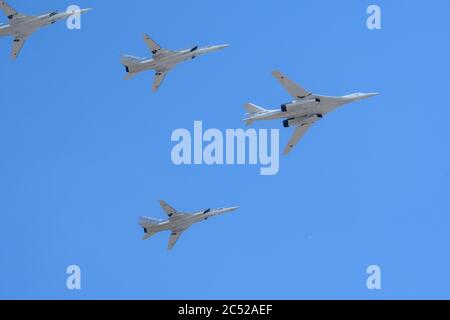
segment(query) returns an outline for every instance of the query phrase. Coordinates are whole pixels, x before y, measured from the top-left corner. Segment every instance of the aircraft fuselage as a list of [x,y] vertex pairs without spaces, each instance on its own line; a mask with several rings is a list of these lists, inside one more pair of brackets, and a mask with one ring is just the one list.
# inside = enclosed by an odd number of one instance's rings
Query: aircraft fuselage
[[135,73],[147,70],[170,70],[176,65],[183,62],[191,60],[199,56],[204,55],[224,48],[227,46],[214,46],[196,49],[189,49],[177,52],[173,52],[165,54],[163,54],[159,57],[157,56],[153,58],[144,59],[138,64],[132,67],[130,71],[131,72]]
[[192,214],[188,214],[178,217],[180,218],[161,221],[146,229],[147,233],[157,233],[165,231],[183,230],[188,228],[192,225],[200,222],[205,221],[214,216],[219,216],[237,209],[237,206],[232,208],[226,208],[222,209],[208,210]]
[[252,115],[251,119],[255,121],[264,120],[287,119],[302,118],[307,119],[310,117],[316,116],[320,118],[325,115],[331,112],[337,108],[350,103],[373,96],[375,94],[351,94],[351,95],[339,97],[315,95],[299,100],[295,100],[291,102],[282,105],[280,109],[270,110],[258,114]]
[[11,36],[19,35],[28,34],[33,32],[42,27],[50,25],[60,20],[66,19],[66,18],[73,14],[71,13],[65,13],[52,12],[36,16],[18,16],[14,19],[8,24],[0,27],[0,35],[13,35]]
[[59,12],[55,11],[37,16],[30,16],[18,14],[10,18],[10,24],[2,25],[0,27],[0,36],[5,36],[9,35],[14,36],[19,36],[28,35],[32,33],[40,28],[53,24],[60,20],[64,20],[76,14],[81,14],[86,12],[91,9],[82,9],[79,11],[63,12]]

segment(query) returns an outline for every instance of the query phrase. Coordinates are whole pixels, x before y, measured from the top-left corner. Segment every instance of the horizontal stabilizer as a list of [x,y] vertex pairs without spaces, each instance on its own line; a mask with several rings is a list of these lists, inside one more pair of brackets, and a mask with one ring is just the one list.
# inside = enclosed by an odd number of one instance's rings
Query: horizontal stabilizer
[[140,217],[139,221],[139,225],[144,228],[148,228],[149,227],[158,225],[159,221],[160,223],[161,221],[157,219],[154,219],[146,217]]
[[126,80],[128,80],[132,78],[138,74],[136,73],[130,73],[128,70],[127,73],[125,77],[123,78]]
[[137,57],[129,55],[123,55],[121,59],[121,63],[126,66],[131,67],[140,63],[144,60],[145,60],[145,58]]
[[143,238],[141,239],[144,240],[144,241],[149,239],[150,238],[154,235],[156,234],[153,232],[146,232],[146,230],[144,230],[145,234]]
[[244,106],[249,115],[261,113],[267,112],[268,110],[251,103],[249,103]]

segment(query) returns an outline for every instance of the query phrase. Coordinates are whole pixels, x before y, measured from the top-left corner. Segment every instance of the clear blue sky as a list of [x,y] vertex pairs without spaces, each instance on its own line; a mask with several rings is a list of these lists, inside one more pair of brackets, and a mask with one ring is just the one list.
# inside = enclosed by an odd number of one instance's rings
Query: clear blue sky
[[[97,298],[202,299],[225,298],[449,298],[450,187],[449,106],[446,98],[449,84],[448,1],[296,1],[129,1],[125,4],[80,0],[76,4],[96,9],[84,16],[82,31],[68,31],[62,22],[32,35],[17,62],[9,60],[12,38],[0,38],[0,298],[25,298],[92,299]],[[243,104],[249,101],[275,108],[290,98],[269,73],[277,68],[313,92],[332,95],[376,91],[383,95],[339,110],[316,125],[288,158],[283,156],[278,176],[260,177],[258,167],[175,167],[170,160],[171,132],[178,128],[192,128],[194,120],[203,120],[205,128],[242,128]],[[170,74],[158,94],[151,94],[152,74],[146,73],[126,83],[119,55],[126,53],[143,56],[150,54],[140,36],[146,31],[167,49],[179,49],[198,45],[230,43],[232,47],[180,66]],[[162,198],[179,210],[192,211],[209,207],[241,205],[241,210],[193,227],[183,236],[173,252],[166,251],[169,234],[160,234],[145,243],[136,219],[140,215],[165,218],[156,201]],[[21,12],[32,14],[65,8],[74,2],[55,1],[10,1]],[[82,291],[70,293],[65,286],[67,265],[76,264],[82,268]],[[366,7],[376,3],[382,7],[383,31],[369,31],[366,27]],[[366,289],[366,267],[373,264],[381,266],[383,291],[373,292]],[[258,124],[256,128],[280,128],[280,122]],[[280,132],[283,147],[292,132],[284,129]]]

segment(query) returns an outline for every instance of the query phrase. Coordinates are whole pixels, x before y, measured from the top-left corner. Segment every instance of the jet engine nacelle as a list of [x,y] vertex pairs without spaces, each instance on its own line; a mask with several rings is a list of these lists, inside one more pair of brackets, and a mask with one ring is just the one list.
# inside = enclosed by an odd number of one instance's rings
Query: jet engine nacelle
[[304,122],[304,118],[291,118],[293,119],[288,119],[283,121],[283,125],[286,129],[287,128],[300,125]]
[[318,104],[320,103],[320,99],[316,98],[314,99],[312,99],[304,101],[296,101],[286,104],[281,105],[281,111],[283,112],[287,112],[296,111],[300,109],[304,109]]
[[322,115],[314,115],[312,116],[300,117],[288,119],[283,121],[283,126],[286,128],[302,125],[312,124],[321,118],[322,118]]

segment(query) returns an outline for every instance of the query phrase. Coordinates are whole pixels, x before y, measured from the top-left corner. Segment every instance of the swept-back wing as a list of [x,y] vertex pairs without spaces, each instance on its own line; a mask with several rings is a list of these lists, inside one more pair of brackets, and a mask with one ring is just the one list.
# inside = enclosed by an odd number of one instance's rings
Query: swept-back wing
[[156,72],[155,77],[155,79],[152,87],[152,91],[154,92],[158,91],[159,87],[160,87],[164,80],[167,75],[168,71],[159,71],[161,72]]
[[180,231],[176,232],[172,232],[170,238],[168,246],[168,250],[172,250],[179,239],[183,231]]
[[19,55],[28,37],[28,35],[24,35],[22,36],[18,36],[14,38],[13,43],[13,49],[11,54],[11,58],[14,59],[16,59]]
[[162,49],[161,46],[152,39],[146,34],[144,34],[144,40],[147,44],[150,50],[154,55],[156,54]]
[[169,218],[178,213],[177,210],[176,210],[165,202],[161,200],[159,201],[160,205],[165,212],[168,216]]
[[174,52],[163,48],[156,42],[148,36],[149,35],[144,34],[144,40],[152,53],[154,58],[156,59],[161,58],[174,53]]
[[297,127],[294,133],[284,151],[284,155],[288,155],[294,148],[300,140],[306,133],[309,129],[311,127],[312,123],[311,124],[307,124],[303,125]]
[[296,99],[302,99],[311,95],[312,94],[308,92],[303,88],[285,76],[285,75],[278,71],[274,71],[272,74],[281,84],[288,92],[288,93]]
[[8,18],[10,20],[14,18],[14,16],[18,15],[18,12],[12,7],[4,1],[0,1],[0,8]]

